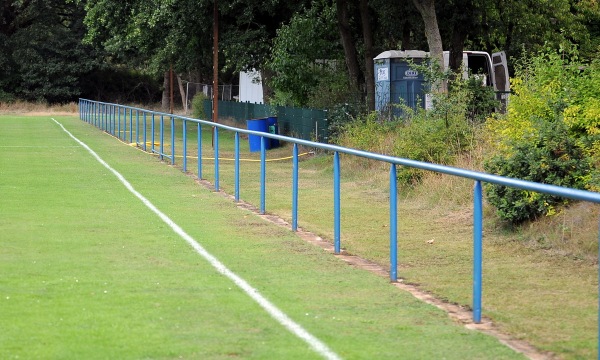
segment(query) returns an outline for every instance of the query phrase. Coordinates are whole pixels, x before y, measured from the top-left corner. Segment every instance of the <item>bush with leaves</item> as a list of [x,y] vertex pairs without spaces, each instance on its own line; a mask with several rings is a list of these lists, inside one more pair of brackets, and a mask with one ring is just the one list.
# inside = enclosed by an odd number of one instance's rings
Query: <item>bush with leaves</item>
[[[536,118],[531,121],[537,130],[533,135],[523,140],[515,140],[510,155],[495,155],[485,163],[486,171],[501,175],[542,183],[577,188],[584,188],[592,168],[591,163],[581,148],[577,146],[575,139],[569,135],[568,128],[561,119],[554,119]],[[532,220],[541,215],[555,213],[555,205],[567,203],[565,199],[545,194],[492,184],[486,184],[487,200],[497,208],[497,214],[503,219],[514,225],[528,220]]]
[[206,120],[208,118],[207,117],[204,105],[205,104],[205,100],[208,99],[206,95],[202,92],[197,92],[194,96],[192,100],[192,114],[193,118]]
[[[434,109],[426,110],[421,108],[413,109],[405,105],[400,104],[402,116],[390,121],[384,120],[377,112],[361,117],[345,126],[337,141],[343,145],[409,159],[441,164],[450,164],[455,160],[456,156],[469,149],[474,144],[474,137],[477,127],[466,117],[470,94],[466,86],[454,86],[452,92],[435,94],[433,98]],[[398,178],[401,183],[408,184],[416,184],[422,177],[423,171],[408,167],[400,167],[398,171]]]
[[[487,122],[487,136],[491,151],[485,164],[485,170],[496,174],[538,182],[576,188],[597,189],[600,177],[597,167],[600,157],[599,126],[600,122],[594,114],[597,112],[595,96],[600,94],[596,84],[600,78],[599,68],[579,63],[576,50],[562,52],[548,51],[535,55],[529,55],[516,66],[516,77],[511,80],[513,94],[510,98],[507,115],[494,117]],[[507,188],[489,184],[486,188],[490,203],[497,208],[499,216],[513,225],[543,215],[555,213],[555,206],[567,201],[540,194]],[[586,77],[582,77],[582,72],[588,73]]]

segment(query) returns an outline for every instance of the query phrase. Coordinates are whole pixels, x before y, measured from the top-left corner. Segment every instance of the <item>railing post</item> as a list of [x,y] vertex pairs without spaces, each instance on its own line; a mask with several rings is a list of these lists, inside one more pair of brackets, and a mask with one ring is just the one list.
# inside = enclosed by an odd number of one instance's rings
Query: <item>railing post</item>
[[175,163],[175,120],[173,116],[171,116],[171,123],[170,121],[171,127],[171,164],[174,165]]
[[139,117],[139,110],[136,109],[136,146],[139,146],[139,134],[140,130]]
[[483,234],[482,217],[482,188],[481,181],[477,180],[474,187],[474,228],[473,232],[474,240],[473,252],[474,250],[473,262],[473,320],[476,324],[481,322],[482,302],[482,238]]
[[220,190],[220,186],[219,182],[220,178],[219,173],[219,129],[218,127],[214,127],[214,153],[215,161],[214,159],[215,169],[215,190],[218,191]]
[[390,279],[393,283],[397,281],[397,211],[397,170],[395,164],[391,164],[390,171],[390,241]]
[[200,123],[198,123],[197,126],[197,163],[198,173],[197,175],[199,180],[203,179],[202,178],[202,128]]
[[182,133],[183,131],[182,140],[182,144],[183,162],[182,167],[183,165],[183,172],[187,172],[187,121],[184,119],[182,119]]
[[160,135],[159,133],[160,141],[159,150],[160,154],[160,158],[161,162],[163,160],[164,150],[164,115],[161,115],[160,118],[160,128],[159,126]]
[[340,222],[341,218],[340,199],[340,165],[339,152],[336,151],[334,154],[334,248],[335,254],[339,254],[341,250],[340,240],[341,236],[341,229]]
[[114,137],[115,135],[116,124],[117,118],[117,107],[115,104],[113,107],[113,118],[111,122],[111,133]]
[[118,113],[117,134],[117,136],[120,140],[121,138],[121,109],[118,105],[116,108]]
[[266,205],[265,207],[266,199],[266,140],[264,136],[261,136],[261,144],[260,167],[260,214],[265,214],[266,210]]
[[151,152],[154,153],[155,149],[155,115],[156,114],[152,113],[151,130]]
[[236,131],[234,141],[235,150],[234,159],[235,163],[234,164],[234,177],[235,187],[234,191],[235,195],[235,201],[239,203],[240,197],[240,145],[239,132]]
[[298,159],[298,145],[294,142],[293,149],[293,163],[292,196],[292,231],[296,232],[298,225],[298,166],[299,168]]
[[147,151],[147,114],[144,110],[143,117],[143,147],[144,151]]
[[133,143],[133,111],[130,107],[129,112],[129,133],[130,131],[129,139],[129,143]]

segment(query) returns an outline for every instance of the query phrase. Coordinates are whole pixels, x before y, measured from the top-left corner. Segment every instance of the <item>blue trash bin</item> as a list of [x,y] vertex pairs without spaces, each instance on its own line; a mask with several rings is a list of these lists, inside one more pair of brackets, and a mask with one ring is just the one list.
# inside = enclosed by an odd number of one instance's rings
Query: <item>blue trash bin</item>
[[[277,121],[277,117],[268,117],[267,120],[268,131],[269,133],[279,135],[278,125]],[[276,139],[270,139],[271,144],[271,148],[275,148],[280,146],[280,141]]]
[[[266,118],[261,119],[255,119],[247,120],[247,129],[250,130],[262,132],[267,133],[268,131],[268,122]],[[256,152],[261,150],[261,137],[257,135],[249,135],[248,139],[249,143],[250,152]],[[271,143],[269,138],[265,137],[265,149],[271,149]]]

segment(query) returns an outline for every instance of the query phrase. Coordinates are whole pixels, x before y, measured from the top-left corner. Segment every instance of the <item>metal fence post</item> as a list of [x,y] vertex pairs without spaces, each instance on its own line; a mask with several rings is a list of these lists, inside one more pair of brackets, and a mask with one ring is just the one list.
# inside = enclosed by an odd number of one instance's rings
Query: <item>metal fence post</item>
[[341,219],[340,198],[340,160],[338,150],[334,154],[334,248],[335,254],[339,254],[341,250],[341,227],[340,223]]
[[219,134],[218,127],[214,127],[214,153],[215,161],[214,159],[215,169],[215,191],[219,191],[220,188],[219,183],[220,178],[219,173]]
[[397,172],[395,164],[391,164],[390,171],[390,241],[390,280],[396,283],[397,279]]
[[476,181],[474,188],[474,228],[473,232],[474,240],[473,252],[474,250],[473,265],[473,320],[476,324],[481,322],[482,276],[482,198],[482,188],[481,181]]
[[182,137],[182,141],[183,165],[182,163],[183,168],[183,172],[187,172],[187,121],[184,119],[182,119],[182,130],[183,134]]
[[199,122],[197,125],[197,172],[198,172],[197,176],[200,181],[202,178],[202,130],[201,125]]
[[143,117],[143,147],[144,151],[147,151],[147,114],[144,110]]
[[175,119],[172,115],[170,120],[171,132],[171,164],[174,165],[175,163]]
[[133,143],[133,109],[130,108],[129,111],[129,133],[130,131],[129,138],[129,142],[132,143]]
[[239,132],[236,131],[234,141],[235,150],[234,159],[235,163],[234,164],[234,172],[235,190],[234,188],[235,196],[235,201],[239,203],[240,197],[240,141]]
[[160,125],[159,129],[160,133],[159,136],[160,140],[159,151],[160,160],[162,161],[163,160],[164,150],[164,117],[162,114],[160,117]]
[[266,206],[265,207],[266,199],[266,140],[264,136],[261,136],[261,140],[260,169],[260,214],[265,214]]
[[298,173],[299,169],[298,156],[298,145],[294,142],[293,149],[293,162],[292,197],[292,229],[294,232],[297,231],[298,223]]

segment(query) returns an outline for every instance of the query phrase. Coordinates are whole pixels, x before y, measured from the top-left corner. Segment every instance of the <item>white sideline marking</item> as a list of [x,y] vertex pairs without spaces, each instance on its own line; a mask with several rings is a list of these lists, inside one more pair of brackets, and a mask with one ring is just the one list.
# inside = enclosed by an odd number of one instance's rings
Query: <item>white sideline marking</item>
[[142,195],[118,172],[109,165],[96,153],[88,146],[77,138],[71,133],[58,121],[53,118],[51,119],[57,124],[73,139],[83,147],[100,163],[117,177],[122,184],[170,227],[181,237],[187,242],[220,273],[226,276],[258,303],[267,313],[296,336],[303,340],[315,351],[327,359],[336,360],[342,359],[326,345],[298,324],[291,319],[282,311],[270,302],[248,283],[229,269],[215,257],[204,249],[198,242],[189,235],[166,215],[157,208],[147,199]]
[[0,148],[75,148],[79,146],[44,146],[30,145],[32,146],[24,145],[17,145],[13,146],[7,145],[0,145]]

